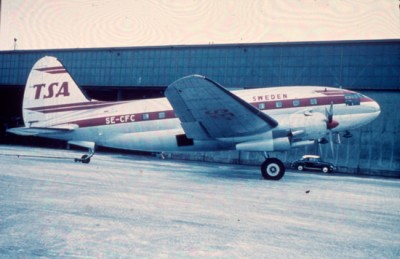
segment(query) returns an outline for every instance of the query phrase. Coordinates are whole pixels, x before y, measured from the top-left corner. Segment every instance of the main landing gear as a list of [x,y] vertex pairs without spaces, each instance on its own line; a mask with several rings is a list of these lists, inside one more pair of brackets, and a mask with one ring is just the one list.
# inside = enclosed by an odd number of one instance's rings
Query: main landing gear
[[262,163],[261,168],[261,173],[264,179],[269,180],[279,180],[284,176],[285,172],[285,167],[283,163],[279,159],[275,158],[269,158],[269,155],[265,153],[266,160]]

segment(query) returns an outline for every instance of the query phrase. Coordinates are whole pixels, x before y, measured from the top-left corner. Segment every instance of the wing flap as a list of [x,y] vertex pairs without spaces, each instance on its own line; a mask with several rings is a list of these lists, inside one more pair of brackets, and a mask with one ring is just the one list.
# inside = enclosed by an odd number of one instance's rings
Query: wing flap
[[186,77],[182,78],[169,85],[165,93],[166,96],[173,107],[176,114],[179,118],[187,136],[196,139],[212,139],[230,138],[248,136],[268,131],[278,125],[274,119],[263,113],[227,90],[216,82],[202,76],[196,75]]
[[182,126],[185,132],[187,137],[200,140],[204,140],[213,139],[204,127],[200,122],[194,121],[196,122],[190,122],[182,123]]

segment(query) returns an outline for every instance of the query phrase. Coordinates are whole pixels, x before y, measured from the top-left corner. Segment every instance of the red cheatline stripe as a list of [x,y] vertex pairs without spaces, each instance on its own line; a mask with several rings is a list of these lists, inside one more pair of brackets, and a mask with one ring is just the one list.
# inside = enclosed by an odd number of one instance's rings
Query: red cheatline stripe
[[79,106],[64,108],[46,109],[40,110],[36,110],[36,111],[44,113],[49,113],[64,112],[73,111],[88,110],[100,108],[104,108],[106,107],[113,106],[116,104],[98,104],[100,105],[86,106]]
[[40,71],[44,71],[59,70],[64,69],[64,70],[66,69],[62,66],[58,66],[56,67],[52,67],[38,68],[34,70]]
[[108,102],[98,101],[94,102],[86,101],[88,102],[70,103],[66,104],[52,105],[38,107],[30,108],[29,109],[33,110],[40,109],[44,109],[61,108],[72,107],[76,106],[85,105],[89,106],[99,104],[99,103],[103,104],[107,103],[109,104],[113,104],[116,102]]
[[368,97],[364,97],[360,98],[360,100],[361,104],[363,102],[374,102],[374,100]]
[[[166,110],[162,111],[158,111],[146,113],[124,114],[103,117],[72,121],[67,123],[73,124],[77,124],[81,128],[97,126],[112,125],[124,123],[130,123],[144,121],[150,121],[168,119],[176,118],[174,110]],[[319,106],[330,105],[332,101],[334,105],[335,104],[344,104],[345,100],[344,96],[338,97],[327,97],[309,98],[299,99],[300,103],[299,106],[293,106],[293,99],[285,100],[272,101],[262,102],[254,102],[250,104],[257,108],[260,103],[266,103],[266,108],[262,110],[266,110],[280,109],[291,108],[314,107]],[[372,102],[373,100],[369,98],[360,98],[360,103],[367,102]],[[311,99],[317,99],[317,105],[311,105],[310,102]],[[276,102],[281,102],[283,107],[276,107]],[[159,118],[159,113],[164,113],[165,118]],[[109,105],[118,104],[123,102],[117,103],[106,103]],[[144,114],[147,114],[147,119],[142,118]],[[57,107],[65,107],[68,105],[61,105]],[[83,109],[88,108],[83,106],[78,109]],[[69,110],[75,109],[72,106]]]
[[[167,111],[161,111],[146,113],[126,114],[118,115],[103,117],[87,119],[68,122],[68,124],[76,124],[81,128],[97,126],[112,125],[119,124],[136,122],[145,121],[150,121],[167,119],[176,118],[175,114],[173,110],[169,110]],[[165,117],[163,118],[159,118],[159,113],[164,113]],[[148,119],[143,119],[143,114],[148,114]]]
[[[293,99],[277,100],[273,101],[255,102],[251,103],[254,107],[258,108],[260,104],[264,103],[266,108],[262,110],[270,110],[286,108],[291,108],[312,107],[326,105],[330,105],[333,101],[333,104],[342,104],[346,103],[344,96],[343,95],[341,96],[330,96],[313,98]],[[369,98],[359,98],[360,102],[372,102],[373,100]],[[293,102],[294,100],[299,101],[299,105],[294,107]],[[316,99],[317,103],[313,105],[311,103],[311,99]],[[281,103],[281,107],[277,107],[275,103]]]
[[35,69],[35,70],[48,73],[53,74],[57,74],[64,73],[68,72],[66,70],[63,66],[59,66],[55,67],[51,67],[41,68]]
[[26,109],[33,111],[35,111],[45,113],[61,112],[70,111],[86,110],[92,109],[101,108],[118,105],[124,103],[126,103],[126,101],[124,102],[92,102],[76,103],[60,105],[46,106],[27,108]]

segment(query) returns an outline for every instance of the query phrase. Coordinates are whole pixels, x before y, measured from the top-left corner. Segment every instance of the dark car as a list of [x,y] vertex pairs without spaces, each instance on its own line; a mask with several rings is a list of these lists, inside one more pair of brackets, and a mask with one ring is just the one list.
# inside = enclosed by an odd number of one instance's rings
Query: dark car
[[300,171],[307,170],[316,170],[321,171],[325,173],[331,173],[335,169],[333,164],[328,162],[324,162],[319,156],[313,155],[305,155],[299,160],[297,160],[292,163],[292,167],[295,168]]

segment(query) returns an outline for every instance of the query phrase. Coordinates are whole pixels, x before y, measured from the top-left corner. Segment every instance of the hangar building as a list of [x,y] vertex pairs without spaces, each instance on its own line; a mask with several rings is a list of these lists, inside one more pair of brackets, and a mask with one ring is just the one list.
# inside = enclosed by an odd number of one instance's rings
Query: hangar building
[[[333,155],[328,145],[317,145],[313,147],[300,148],[276,155],[284,161],[289,162],[306,153],[320,152],[324,158],[335,163],[342,172],[389,175],[400,177],[400,116],[398,110],[400,106],[400,40],[358,40],[353,41],[303,42],[279,43],[173,46],[72,49],[29,50],[0,51],[0,115],[3,132],[6,128],[20,123],[22,98],[25,82],[32,66],[40,58],[46,55],[56,56],[64,65],[78,84],[93,98],[107,100],[120,100],[163,96],[163,90],[171,83],[181,77],[192,74],[199,74],[207,76],[228,88],[249,88],[297,85],[303,86],[312,85],[341,87],[361,92],[376,100],[381,106],[382,113],[379,118],[372,123],[354,131],[352,138],[342,140],[341,144],[335,145]],[[261,154],[249,152],[232,152],[217,153],[169,154],[171,157],[248,164],[259,164],[262,159]]]

